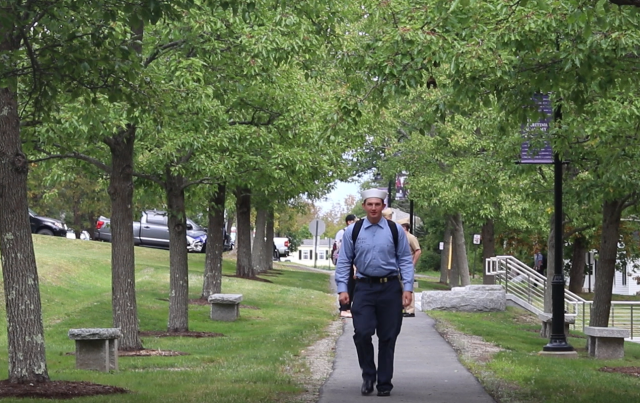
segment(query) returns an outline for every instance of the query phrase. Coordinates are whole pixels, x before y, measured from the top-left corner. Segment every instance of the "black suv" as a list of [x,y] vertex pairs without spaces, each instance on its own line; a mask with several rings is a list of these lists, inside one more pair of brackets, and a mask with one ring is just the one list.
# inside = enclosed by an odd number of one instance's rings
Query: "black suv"
[[32,233],[43,235],[67,237],[67,226],[59,220],[47,217],[39,216],[29,208],[29,215],[31,230]]

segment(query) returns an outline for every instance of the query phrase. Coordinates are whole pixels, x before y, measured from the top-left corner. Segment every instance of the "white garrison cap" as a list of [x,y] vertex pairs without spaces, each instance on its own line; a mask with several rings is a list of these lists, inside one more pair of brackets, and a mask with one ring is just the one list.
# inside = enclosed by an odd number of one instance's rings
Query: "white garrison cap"
[[369,198],[378,198],[384,201],[387,196],[387,191],[380,189],[375,188],[371,189],[365,190],[361,192],[362,199],[365,200]]

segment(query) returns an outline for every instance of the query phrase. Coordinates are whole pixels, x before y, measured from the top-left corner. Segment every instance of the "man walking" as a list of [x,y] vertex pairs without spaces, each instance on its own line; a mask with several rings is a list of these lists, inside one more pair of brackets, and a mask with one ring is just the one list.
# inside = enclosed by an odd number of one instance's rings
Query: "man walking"
[[[410,233],[411,225],[408,218],[398,220],[398,224],[402,226],[404,230],[408,240],[410,249],[412,256],[412,261],[415,274],[415,269],[417,262],[421,255],[421,250],[418,239],[414,235]],[[404,317],[415,317],[415,300],[413,292],[412,297],[411,304],[405,308]]]
[[[374,385],[377,381],[378,396],[389,396],[393,387],[392,383],[395,345],[400,332],[403,318],[402,309],[411,303],[414,277],[411,255],[406,235],[399,225],[382,217],[382,211],[385,207],[384,200],[387,195],[387,191],[376,189],[362,191],[363,207],[368,216],[345,229],[335,275],[340,304],[347,304],[350,300],[347,286],[350,269],[353,264],[357,267],[355,288],[351,310],[354,328],[354,339],[363,380],[361,392],[364,396],[372,393]],[[378,368],[376,369],[372,339],[374,332],[378,338]]]

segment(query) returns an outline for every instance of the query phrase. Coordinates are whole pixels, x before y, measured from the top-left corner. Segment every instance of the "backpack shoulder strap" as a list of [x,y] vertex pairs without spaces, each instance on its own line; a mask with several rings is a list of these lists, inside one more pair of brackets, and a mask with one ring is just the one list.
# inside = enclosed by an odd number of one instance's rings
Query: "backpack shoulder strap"
[[355,251],[356,241],[363,224],[364,220],[358,220],[354,225],[354,227],[352,233],[353,253],[353,257],[351,263],[352,267],[354,265],[355,255]]
[[395,222],[387,219],[388,224],[391,231],[394,243],[394,246],[397,253],[398,243],[398,239],[399,237],[398,230],[397,226]]
[[364,220],[358,220],[354,225],[354,227],[352,233],[352,241],[354,246],[354,250],[355,252],[355,247],[356,241],[363,224]]

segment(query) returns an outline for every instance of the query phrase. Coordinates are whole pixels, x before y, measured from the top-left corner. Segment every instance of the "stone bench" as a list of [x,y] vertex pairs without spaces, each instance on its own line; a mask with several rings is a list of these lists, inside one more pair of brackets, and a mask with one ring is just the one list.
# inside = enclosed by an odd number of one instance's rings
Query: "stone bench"
[[208,298],[208,302],[211,304],[210,319],[221,321],[236,321],[239,317],[239,306],[242,299],[242,294],[211,294]]
[[119,328],[81,328],[79,329],[70,329],[68,333],[68,338],[75,340],[76,354],[76,369],[96,370],[106,372],[118,370],[118,339],[123,336]]
[[[542,313],[537,316],[541,321],[541,327],[540,336],[544,338],[550,338],[552,331],[552,313]],[[569,329],[570,325],[575,324],[575,316],[564,314],[564,332],[566,337],[570,336],[569,335]]]
[[421,298],[421,307],[423,311],[437,310],[450,311],[475,312],[489,312],[504,311],[506,308],[506,294],[504,288],[499,285],[470,285],[463,287],[455,287],[448,291],[423,291]]
[[612,327],[599,327],[585,326],[584,331],[585,335],[587,335],[587,349],[589,356],[592,356],[598,359],[620,359],[624,358],[624,339],[630,337],[630,330]]

